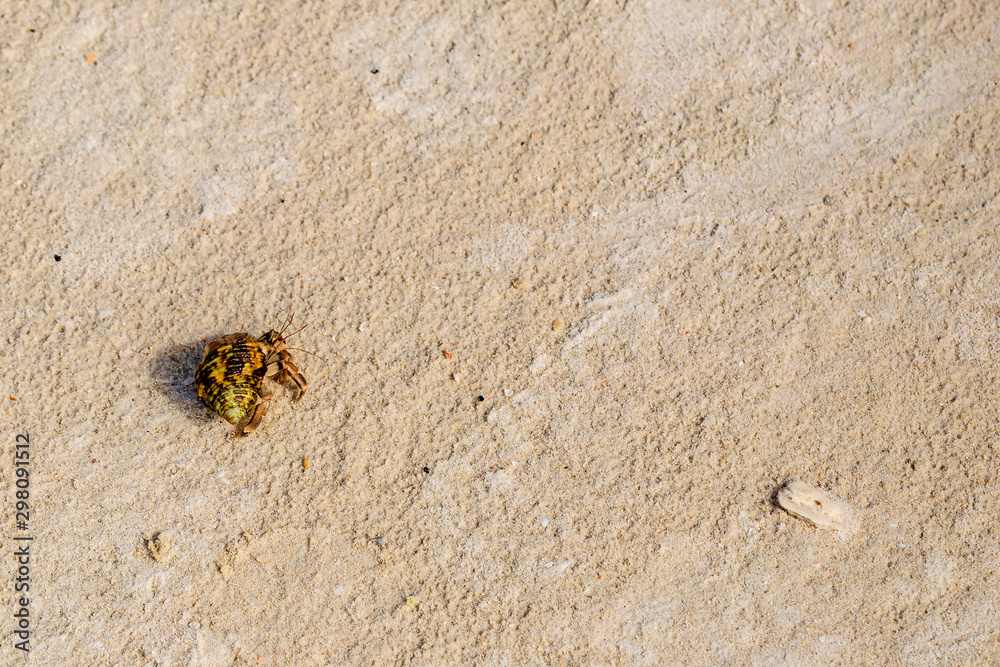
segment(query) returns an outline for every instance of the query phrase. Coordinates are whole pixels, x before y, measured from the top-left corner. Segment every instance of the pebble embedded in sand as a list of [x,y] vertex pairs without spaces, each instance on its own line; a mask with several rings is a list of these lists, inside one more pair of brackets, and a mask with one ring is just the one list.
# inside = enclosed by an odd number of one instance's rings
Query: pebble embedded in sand
[[168,531],[162,531],[154,534],[150,537],[146,538],[146,545],[149,555],[156,561],[160,563],[167,563],[174,557],[174,542],[172,533]]
[[823,490],[801,482],[791,482],[777,492],[777,502],[783,509],[812,523],[819,528],[831,530],[843,530],[847,527],[848,509],[844,503],[834,498]]

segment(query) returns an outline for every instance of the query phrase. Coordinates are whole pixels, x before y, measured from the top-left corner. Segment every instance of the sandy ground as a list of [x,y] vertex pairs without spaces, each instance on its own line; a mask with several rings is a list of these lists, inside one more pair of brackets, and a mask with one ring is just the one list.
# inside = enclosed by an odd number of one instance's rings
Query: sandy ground
[[[443,3],[390,1],[361,9],[354,3],[6,2],[0,10],[0,217],[3,227],[3,396],[2,665],[671,665],[996,664],[1000,657],[999,420],[1000,280],[1000,5],[994,2],[728,1]],[[196,398],[192,379],[206,342],[232,331],[260,334],[292,314],[308,327],[289,342],[311,388],[298,404],[281,388],[260,430],[244,440]],[[851,507],[853,530],[825,532],[775,507],[775,491],[793,479],[826,489]],[[16,536],[30,541],[30,656],[14,649]],[[30,524],[15,528],[15,436],[30,434]]]

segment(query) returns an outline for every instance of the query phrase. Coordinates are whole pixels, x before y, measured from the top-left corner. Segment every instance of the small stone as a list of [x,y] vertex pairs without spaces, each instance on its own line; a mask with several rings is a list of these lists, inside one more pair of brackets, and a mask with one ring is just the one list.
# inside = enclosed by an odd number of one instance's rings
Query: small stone
[[822,490],[802,482],[792,482],[778,491],[777,502],[786,511],[812,523],[818,528],[830,530],[843,530],[847,527],[849,510],[848,506]]
[[174,552],[173,536],[169,531],[161,531],[146,539],[146,546],[149,553],[152,558],[159,563],[167,563],[173,558]]
[[552,331],[557,332],[561,331],[565,326],[563,321],[561,317],[557,317],[552,323]]
[[485,473],[485,482],[487,486],[493,488],[501,486],[507,482],[508,476],[503,470],[498,470],[496,471]]

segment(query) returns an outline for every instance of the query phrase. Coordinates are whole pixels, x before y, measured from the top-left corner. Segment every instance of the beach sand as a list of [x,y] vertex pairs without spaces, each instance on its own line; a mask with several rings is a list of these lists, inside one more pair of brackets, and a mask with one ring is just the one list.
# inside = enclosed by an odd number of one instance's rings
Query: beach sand
[[[995,3],[771,1],[506,3],[156,3],[8,3],[0,27],[0,204],[4,275],[3,553],[30,546],[28,593],[15,593],[18,560],[1,559],[2,665],[971,665],[1000,661],[999,407],[1000,280],[1000,7]],[[223,334],[277,329],[292,314],[306,328],[287,342],[310,387],[299,403],[279,386],[259,430],[242,440],[194,395],[194,373],[207,343]],[[777,491],[792,481],[823,489],[848,508],[851,529],[826,531],[777,507]],[[15,438],[29,437],[30,521],[16,525]],[[15,648],[18,609],[29,609],[30,656]]]

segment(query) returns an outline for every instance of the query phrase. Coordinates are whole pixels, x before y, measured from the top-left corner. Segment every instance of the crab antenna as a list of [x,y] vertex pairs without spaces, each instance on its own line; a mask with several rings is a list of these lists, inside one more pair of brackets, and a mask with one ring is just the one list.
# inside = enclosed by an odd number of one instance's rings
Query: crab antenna
[[280,337],[284,332],[290,325],[294,317],[295,312],[292,312],[287,320],[279,332],[278,331]]
[[286,336],[284,336],[284,340],[299,333],[303,330],[309,325],[307,324],[292,333],[291,333]]
[[314,353],[304,349],[291,347],[287,347],[284,349],[291,350],[295,350],[300,351],[320,359],[325,362],[329,363],[328,360]]

